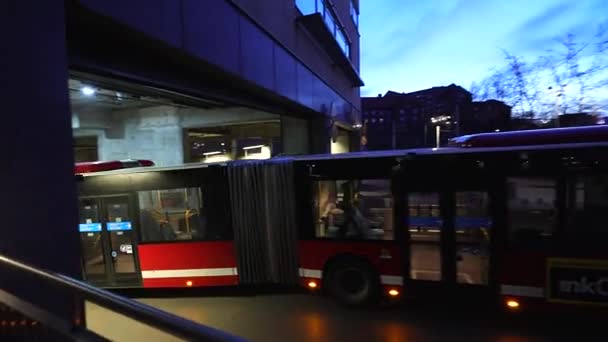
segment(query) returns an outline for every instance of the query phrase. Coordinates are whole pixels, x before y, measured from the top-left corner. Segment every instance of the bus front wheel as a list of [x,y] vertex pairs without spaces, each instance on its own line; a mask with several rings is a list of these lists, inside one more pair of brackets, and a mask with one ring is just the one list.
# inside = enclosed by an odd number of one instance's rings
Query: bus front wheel
[[351,306],[362,306],[371,304],[377,300],[380,286],[377,274],[372,267],[363,262],[356,260],[338,260],[330,265],[327,273],[326,282],[326,288],[331,296],[335,298],[344,305]]

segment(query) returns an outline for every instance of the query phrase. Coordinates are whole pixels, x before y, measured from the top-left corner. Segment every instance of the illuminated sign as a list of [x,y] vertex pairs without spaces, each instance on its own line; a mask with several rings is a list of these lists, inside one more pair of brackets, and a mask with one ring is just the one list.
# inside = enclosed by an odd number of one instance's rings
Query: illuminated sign
[[608,305],[608,262],[584,260],[550,259],[548,267],[548,301],[565,302],[583,304],[595,304]]
[[102,228],[102,227],[101,223],[87,223],[85,224],[79,224],[79,232],[101,232]]
[[107,230],[110,231],[120,231],[131,230],[132,228],[131,222],[126,221],[124,222],[108,222],[107,225]]
[[128,254],[132,254],[133,252],[132,245],[128,244],[121,244],[119,250],[120,248],[120,252]]

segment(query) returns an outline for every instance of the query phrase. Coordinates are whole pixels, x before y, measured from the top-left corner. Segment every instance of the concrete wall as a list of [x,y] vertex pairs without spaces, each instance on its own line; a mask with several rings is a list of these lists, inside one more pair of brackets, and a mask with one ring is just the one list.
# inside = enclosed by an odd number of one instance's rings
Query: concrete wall
[[[337,109],[334,114],[343,122],[351,121],[351,110],[358,112],[360,107],[359,90],[334,64],[303,30],[296,21],[297,13],[294,2],[289,0],[243,1],[211,0],[207,1],[191,0],[132,0],[127,3],[120,0],[80,0],[81,4],[92,10],[105,15],[200,59],[211,63],[246,80],[321,113],[326,113],[331,104]],[[341,18],[347,27],[352,24],[348,15],[348,0],[335,1]],[[352,41],[353,63],[358,66],[358,35],[353,33],[351,28],[347,30]],[[255,22],[239,11],[235,3],[243,7],[255,20]],[[268,35],[261,27],[269,30],[276,39]]]
[[177,165],[183,163],[183,140],[179,114],[177,108],[168,106],[158,106],[141,109],[86,113],[73,113],[78,117],[79,127],[74,127],[74,136],[98,136],[98,154],[100,160],[133,159],[152,159],[159,165]]
[[[131,159],[152,159],[158,166],[181,165],[184,161],[183,128],[210,127],[222,125],[239,124],[277,120],[282,119],[279,115],[257,111],[245,108],[225,108],[208,110],[188,107],[155,106],[138,109],[127,109],[116,111],[73,112],[72,117],[72,123],[75,136],[98,136],[98,154],[100,160]],[[307,120],[287,117],[283,129],[283,137],[288,140],[284,143],[284,153],[295,154],[309,153]]]
[[230,108],[222,108],[206,110],[195,108],[181,108],[179,111],[181,119],[180,125],[185,128],[208,127],[221,125],[242,124],[248,122],[257,122],[275,120],[279,120],[280,116],[275,114],[239,107],[232,107]]

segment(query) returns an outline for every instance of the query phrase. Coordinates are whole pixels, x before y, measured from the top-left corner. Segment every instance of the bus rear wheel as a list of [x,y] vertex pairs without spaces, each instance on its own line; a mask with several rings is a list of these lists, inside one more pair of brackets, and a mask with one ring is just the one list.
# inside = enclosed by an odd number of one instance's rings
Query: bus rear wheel
[[379,283],[377,274],[371,267],[362,262],[355,260],[341,260],[330,265],[326,279],[326,288],[329,294],[343,304],[347,306],[363,306],[372,304],[378,299],[379,289]]

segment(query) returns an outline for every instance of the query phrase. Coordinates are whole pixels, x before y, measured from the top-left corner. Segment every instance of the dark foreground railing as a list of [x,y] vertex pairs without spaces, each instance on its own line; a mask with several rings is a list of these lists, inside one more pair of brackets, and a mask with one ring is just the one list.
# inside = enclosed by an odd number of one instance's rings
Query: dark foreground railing
[[[240,338],[163,311],[142,303],[120,296],[66,276],[46,271],[0,255],[0,268],[8,269],[21,275],[32,276],[49,286],[61,288],[74,294],[74,296],[92,302],[174,336],[189,341],[245,341]],[[108,341],[108,340],[88,330],[71,319],[62,318],[14,295],[0,288],[0,301],[17,311],[30,318],[39,322],[48,329],[73,341]]]

